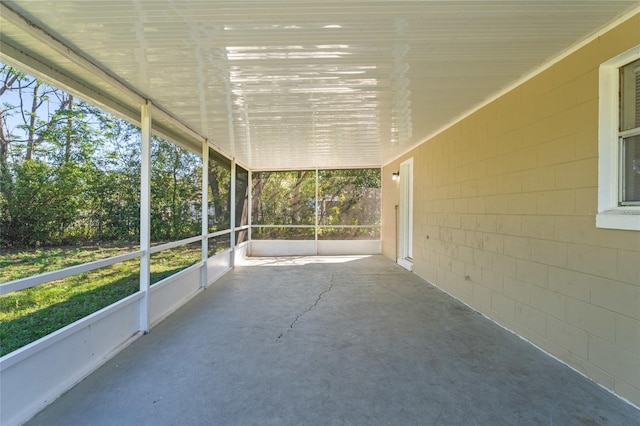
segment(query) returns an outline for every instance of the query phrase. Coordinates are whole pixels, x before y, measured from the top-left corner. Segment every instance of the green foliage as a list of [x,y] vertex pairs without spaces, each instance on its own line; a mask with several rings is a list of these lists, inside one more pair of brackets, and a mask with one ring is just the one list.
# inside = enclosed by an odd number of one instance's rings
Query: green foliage
[[[357,239],[378,237],[376,225],[380,224],[380,194],[381,178],[379,169],[351,169],[347,170],[318,170],[318,196],[316,202],[315,171],[257,172],[253,174],[253,225],[314,225],[317,208],[319,224],[330,226],[320,230],[321,237],[325,239]],[[258,239],[308,239],[308,232],[302,228],[256,228],[253,235]],[[333,226],[375,225],[371,228],[361,230],[338,228],[330,228]]]
[[77,215],[80,201],[75,192],[82,186],[80,170],[77,165],[70,164],[54,167],[37,160],[29,160],[13,166],[12,173],[3,173],[1,190],[3,194],[0,206],[0,239],[5,245],[20,246],[31,246],[61,244],[65,243],[65,233]]
[[348,170],[325,170],[319,171],[319,223],[323,225],[376,225],[380,223],[380,200],[381,174],[379,169],[352,169]]
[[200,193],[201,189],[202,163],[201,158],[168,141],[154,137],[152,145],[151,194],[151,229],[152,241],[169,241],[181,239],[201,234],[201,200]]
[[[0,64],[0,79],[6,84],[0,91],[0,124],[4,126],[0,146],[0,248],[39,247],[93,242],[134,244],[139,241],[140,205],[140,130],[133,125],[5,65]],[[151,199],[151,241],[169,241],[197,235],[201,232],[201,184],[202,162],[199,156],[187,151],[168,141],[154,137],[152,142]],[[212,184],[219,213],[228,215],[230,204],[221,201],[229,195],[230,172],[222,170]],[[227,229],[230,223],[228,219],[215,221],[217,229]]]
[[284,172],[257,172],[253,174],[253,216],[252,223],[257,225],[261,224],[270,225],[315,225],[315,171],[286,171]]

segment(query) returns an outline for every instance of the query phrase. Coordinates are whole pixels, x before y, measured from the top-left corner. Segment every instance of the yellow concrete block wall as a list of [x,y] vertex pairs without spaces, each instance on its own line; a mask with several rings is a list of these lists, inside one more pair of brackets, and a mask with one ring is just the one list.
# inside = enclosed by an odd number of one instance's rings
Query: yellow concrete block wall
[[640,231],[596,229],[598,169],[598,70],[600,63],[640,44],[640,14],[628,20],[385,167],[383,171],[383,254],[391,258],[396,257],[395,208],[399,201],[398,184],[390,178],[406,158],[414,158],[414,203],[413,244],[414,272],[636,405],[640,407]]

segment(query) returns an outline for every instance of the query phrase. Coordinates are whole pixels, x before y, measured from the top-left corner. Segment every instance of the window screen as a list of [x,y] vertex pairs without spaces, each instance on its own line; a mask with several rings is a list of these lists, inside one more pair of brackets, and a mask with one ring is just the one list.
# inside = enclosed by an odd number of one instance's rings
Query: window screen
[[640,205],[640,59],[621,68],[620,73],[620,145],[620,205]]
[[623,170],[622,179],[622,204],[640,204],[640,135],[623,138],[622,153],[622,166]]
[[625,131],[640,127],[640,59],[621,68],[621,111],[620,130]]

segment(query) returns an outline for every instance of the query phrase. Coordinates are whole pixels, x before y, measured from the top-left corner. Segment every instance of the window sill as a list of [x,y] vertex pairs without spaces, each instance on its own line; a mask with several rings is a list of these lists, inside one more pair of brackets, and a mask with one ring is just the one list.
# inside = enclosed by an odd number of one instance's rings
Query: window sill
[[596,216],[596,227],[600,228],[627,230],[633,230],[640,231],[640,208],[636,207],[632,207],[630,208],[616,208],[599,213]]

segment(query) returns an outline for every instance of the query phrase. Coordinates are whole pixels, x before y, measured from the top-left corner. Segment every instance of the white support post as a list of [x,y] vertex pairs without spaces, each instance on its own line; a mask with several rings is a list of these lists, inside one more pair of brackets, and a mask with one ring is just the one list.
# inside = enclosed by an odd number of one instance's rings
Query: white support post
[[231,232],[230,236],[231,256],[230,262],[232,268],[235,267],[235,247],[236,243],[235,238],[235,229],[236,225],[235,221],[236,213],[236,163],[234,158],[231,162],[231,192],[230,199],[231,197],[230,216],[230,224]]
[[253,197],[252,188],[252,172],[248,169],[248,186],[247,190],[248,194],[248,205],[247,222],[248,226],[247,235],[247,241],[251,241],[252,233],[251,234],[252,226],[252,195]]
[[202,147],[202,196],[201,198],[202,206],[201,210],[202,214],[201,220],[202,224],[201,233],[202,231],[202,260],[203,264],[201,270],[201,287],[206,288],[208,285],[207,266],[208,254],[208,237],[207,239],[208,231],[208,178],[209,156],[209,150],[208,141],[205,140]]
[[140,249],[143,253],[140,262],[140,290],[144,296],[140,301],[140,316],[139,327],[142,332],[148,333],[150,328],[149,298],[150,276],[150,179],[151,157],[151,122],[152,104],[148,99],[141,107],[141,164],[140,209]]
[[315,250],[315,254],[318,255],[318,228],[319,224],[318,209],[320,204],[319,195],[319,174],[317,166],[315,169],[315,202],[316,200],[315,207],[315,225],[314,230]]

